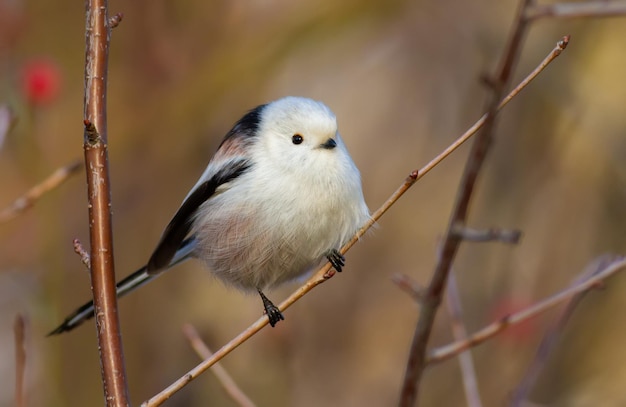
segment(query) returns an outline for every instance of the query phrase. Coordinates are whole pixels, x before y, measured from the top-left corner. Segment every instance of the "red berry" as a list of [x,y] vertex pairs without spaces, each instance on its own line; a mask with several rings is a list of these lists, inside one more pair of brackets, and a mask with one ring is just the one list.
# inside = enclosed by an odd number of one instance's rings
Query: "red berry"
[[31,104],[40,106],[49,104],[55,100],[60,92],[61,84],[61,74],[57,65],[52,61],[48,59],[38,59],[27,62],[22,68],[21,74],[23,95]]

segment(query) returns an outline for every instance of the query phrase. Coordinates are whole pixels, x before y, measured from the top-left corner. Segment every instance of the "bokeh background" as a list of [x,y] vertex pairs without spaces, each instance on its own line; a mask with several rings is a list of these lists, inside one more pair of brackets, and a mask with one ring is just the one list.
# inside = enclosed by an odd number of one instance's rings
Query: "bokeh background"
[[[123,277],[145,263],[167,222],[230,126],[250,107],[287,95],[304,95],[325,101],[337,114],[342,135],[362,173],[365,196],[374,211],[413,169],[421,167],[480,117],[486,94],[480,76],[493,71],[507,38],[518,2],[513,0],[431,1],[308,1],[252,0],[211,1],[111,0],[110,11],[124,13],[124,21],[113,32],[109,64],[108,121],[117,275]],[[518,81],[536,65],[565,33],[573,35],[569,49],[501,113],[494,144],[474,199],[470,219],[471,226],[519,228],[525,233],[520,245],[464,243],[455,263],[467,327],[470,331],[567,286],[592,259],[604,253],[624,253],[626,236],[626,52],[626,19],[539,21],[529,31],[515,76]],[[446,226],[468,147],[464,146],[412,188],[379,222],[379,226],[348,253],[346,270],[287,310],[285,322],[261,332],[222,362],[237,382],[259,406],[385,406],[396,404],[408,351],[419,308],[390,281],[394,273],[405,273],[425,285],[433,269],[437,241]],[[88,274],[73,251],[72,238],[88,243],[85,177],[79,173],[18,218],[0,225],[0,405],[13,405],[14,351],[12,325],[17,312],[27,316],[27,392],[30,406],[102,406],[102,392],[93,321],[61,337],[45,338],[45,334],[90,296]],[[0,105],[9,106],[17,120],[11,132],[0,140],[0,207],[4,207],[58,167],[82,157],[82,103],[84,59],[84,5],[48,1],[0,0]],[[180,330],[183,323],[192,323],[215,350],[260,316],[260,300],[225,288],[192,260],[119,302],[131,398],[136,405],[175,380],[199,361]],[[626,277],[616,276],[602,291],[590,293],[569,323],[531,396],[534,404],[555,406],[626,406],[626,323]],[[481,395],[486,406],[502,405],[521,378],[546,327],[557,314],[553,311],[473,350]],[[421,396],[422,406],[465,405],[456,359],[427,370]],[[205,374],[167,402],[166,406],[234,406],[211,374]],[[452,341],[448,315],[441,309],[430,346]],[[272,291],[271,297],[280,302],[296,285]]]

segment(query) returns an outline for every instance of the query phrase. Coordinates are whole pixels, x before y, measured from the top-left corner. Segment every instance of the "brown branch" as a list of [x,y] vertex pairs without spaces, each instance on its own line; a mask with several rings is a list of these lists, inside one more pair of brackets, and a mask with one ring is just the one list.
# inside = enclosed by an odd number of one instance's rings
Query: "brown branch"
[[535,5],[528,8],[525,15],[528,20],[536,20],[542,18],[577,18],[600,17],[617,17],[626,15],[626,1],[591,1],[593,2],[571,3],[562,3]]
[[[243,407],[255,407],[255,405],[239,387],[228,373],[218,361],[210,368],[227,394],[239,405]],[[201,338],[195,327],[190,324],[185,324],[183,327],[183,332],[196,352],[202,359],[209,359],[213,354],[206,344]]]
[[495,228],[480,230],[470,228],[459,225],[453,228],[453,233],[456,233],[461,240],[476,242],[492,242],[497,241],[509,244],[515,244],[519,243],[522,234],[520,230],[511,230]]
[[[554,324],[546,331],[533,360],[529,366],[520,383],[511,398],[510,407],[521,407],[525,405],[529,394],[532,389],[550,354],[556,345],[560,335],[577,307],[582,301],[585,296],[590,290],[585,290],[573,296],[569,301]],[[609,256],[602,256],[590,264],[573,285],[580,284],[592,277],[603,271],[616,258]]]
[[14,398],[16,407],[26,407],[26,399],[24,381],[26,366],[26,337],[25,333],[26,327],[26,322],[24,318],[21,314],[15,316],[14,327],[15,355],[15,365],[16,369],[15,376],[15,389]]
[[[341,253],[345,254],[387,211],[415,182],[423,177],[440,163],[485,125],[486,117],[484,116],[444,150],[419,170],[413,170],[404,181],[378,209],[372,215],[370,220],[362,226],[352,239],[342,248]],[[148,400],[143,402],[141,406],[150,407],[158,406],[201,374],[263,328],[268,322],[267,317],[263,316],[214,353],[212,357],[203,361],[165,389]],[[282,312],[318,285],[334,275],[328,263],[322,267],[306,282],[281,303],[279,307]],[[498,109],[502,108],[517,95],[551,62],[561,53],[553,50],[551,54],[542,61],[541,69],[537,68],[523,81],[499,104]]]
[[72,163],[56,170],[43,181],[33,187],[23,195],[17,199],[10,205],[0,212],[0,224],[13,219],[29,208],[46,193],[55,189],[77,172],[82,167],[80,161],[76,161]]
[[429,364],[439,363],[453,357],[459,353],[476,346],[505,330],[511,325],[517,324],[542,313],[560,304],[578,294],[589,290],[598,286],[611,276],[626,268],[626,258],[622,257],[615,260],[605,267],[599,272],[593,276],[530,306],[518,312],[506,316],[476,332],[465,340],[456,342],[436,349],[430,352],[427,362]]
[[[454,272],[451,272],[447,284],[446,297],[446,303],[451,320],[451,326],[454,338],[458,341],[465,340],[468,335],[463,322],[461,301]],[[462,374],[462,378],[468,407],[482,407],[482,403],[477,382],[477,377],[472,356],[470,351],[459,353],[459,362]]]
[[106,98],[107,70],[110,35],[107,0],[86,0],[86,50],[85,73],[84,118],[84,153],[86,166],[88,194],[91,253],[91,277],[94,306],[104,394],[106,406],[129,406],[127,385],[117,307],[112,236],[110,188],[107,143]]
[[412,297],[417,303],[421,302],[424,296],[425,288],[420,285],[414,280],[410,277],[404,274],[397,274],[391,277],[392,282],[398,286],[402,290]]
[[484,162],[491,143],[492,135],[495,125],[495,119],[503,92],[509,82],[511,74],[519,53],[526,29],[527,22],[524,18],[524,10],[530,4],[530,0],[521,0],[514,28],[499,68],[498,73],[492,83],[492,91],[489,99],[485,123],[482,130],[475,139],[460,184],[455,204],[442,245],[441,253],[422,304],[420,315],[409,352],[404,380],[399,399],[399,407],[411,407],[415,405],[418,398],[421,379],[426,363],[426,349],[431,333],[437,311],[441,303],[444,289],[452,263],[462,240],[454,231],[458,226],[465,224],[471,197],[480,171]]

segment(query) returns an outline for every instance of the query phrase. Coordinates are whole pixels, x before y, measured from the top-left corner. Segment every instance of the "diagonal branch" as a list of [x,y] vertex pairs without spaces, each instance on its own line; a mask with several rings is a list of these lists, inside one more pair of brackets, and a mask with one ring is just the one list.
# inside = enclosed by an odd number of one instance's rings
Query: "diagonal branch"
[[[387,211],[415,182],[423,177],[440,163],[485,125],[486,119],[486,114],[443,151],[419,170],[414,170],[381,206],[378,210],[373,213],[371,218],[342,249],[342,253],[347,252]],[[159,393],[148,400],[143,402],[141,406],[150,407],[158,406],[197,377],[262,329],[268,322],[267,317],[263,316],[214,353],[212,357],[205,360]],[[279,308],[283,311],[305,295],[314,288],[334,275],[328,263],[321,268],[305,283],[280,304]],[[534,71],[517,86],[498,104],[498,109],[502,108],[525,88],[544,69],[560,54],[567,44],[568,37],[560,41],[557,46],[541,63]]]
[[[212,370],[221,385],[228,395],[241,407],[254,407],[256,406],[252,400],[241,390],[237,384],[220,363],[216,363],[212,366]],[[193,325],[189,324],[185,324],[183,327],[183,332],[193,348],[202,359],[209,359],[213,354],[201,337]]]
[[428,365],[442,362],[453,357],[459,353],[484,342],[490,338],[505,330],[508,326],[522,322],[558,305],[575,296],[596,287],[613,275],[620,271],[626,269],[626,257],[620,257],[607,265],[591,277],[530,306],[530,307],[510,315],[506,316],[495,322],[481,329],[463,341],[458,341],[431,351],[427,361]]
[[479,174],[490,146],[495,124],[495,118],[503,92],[509,82],[512,71],[519,54],[526,29],[527,23],[524,17],[524,13],[531,0],[523,0],[520,5],[513,31],[502,60],[498,73],[492,82],[492,91],[489,99],[486,118],[482,131],[475,139],[460,184],[456,201],[443,242],[440,256],[423,300],[420,315],[410,348],[404,380],[400,395],[399,406],[404,407],[411,407],[415,405],[418,398],[419,385],[426,365],[426,349],[431,333],[437,311],[441,303],[444,289],[452,264],[462,240],[455,231],[460,226],[464,226],[466,220],[471,197]]
[[78,161],[57,169],[44,180],[40,183],[34,186],[23,195],[14,201],[11,205],[0,211],[0,223],[6,222],[16,217],[30,207],[45,194],[56,188],[72,176],[82,167],[79,161]]
[[[593,285],[588,289],[580,292],[571,297],[567,305],[561,312],[558,318],[546,332],[541,342],[534,358],[523,377],[519,385],[511,397],[510,407],[521,407],[525,405],[529,394],[532,389],[550,354],[555,347],[565,326],[570,319],[575,310],[589,291],[597,285]],[[574,283],[573,286],[579,285],[594,276],[602,272],[609,266],[617,260],[607,255],[594,260]]]

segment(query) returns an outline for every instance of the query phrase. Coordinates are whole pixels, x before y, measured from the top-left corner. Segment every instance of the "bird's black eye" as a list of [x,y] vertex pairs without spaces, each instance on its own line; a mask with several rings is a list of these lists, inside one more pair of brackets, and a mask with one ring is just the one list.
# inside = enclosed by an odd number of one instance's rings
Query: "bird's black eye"
[[292,137],[292,143],[296,145],[298,145],[302,143],[303,141],[303,136],[299,134],[294,134]]

